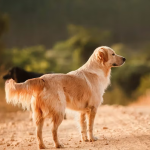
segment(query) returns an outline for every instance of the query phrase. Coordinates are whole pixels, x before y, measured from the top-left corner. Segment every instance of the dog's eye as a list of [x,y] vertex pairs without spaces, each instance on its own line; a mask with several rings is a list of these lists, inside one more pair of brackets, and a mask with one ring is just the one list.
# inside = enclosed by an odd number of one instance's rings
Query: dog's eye
[[116,54],[113,53],[112,55],[114,56]]

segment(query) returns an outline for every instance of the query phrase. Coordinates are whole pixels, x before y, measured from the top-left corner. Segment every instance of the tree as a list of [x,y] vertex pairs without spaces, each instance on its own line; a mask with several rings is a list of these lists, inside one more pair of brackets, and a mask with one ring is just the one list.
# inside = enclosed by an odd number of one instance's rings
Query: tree
[[3,65],[3,59],[2,55],[3,55],[4,44],[2,40],[2,36],[8,29],[8,16],[5,14],[1,14],[0,12],[0,70]]

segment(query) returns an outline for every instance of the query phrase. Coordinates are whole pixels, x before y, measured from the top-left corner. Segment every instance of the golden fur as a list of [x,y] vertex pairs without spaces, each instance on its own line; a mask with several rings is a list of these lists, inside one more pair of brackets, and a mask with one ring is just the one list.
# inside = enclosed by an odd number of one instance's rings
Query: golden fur
[[[98,107],[103,101],[103,95],[105,90],[110,83],[110,79],[111,67],[116,66],[121,66],[124,62],[126,58],[116,55],[114,51],[111,48],[104,46],[97,48],[93,53],[87,62],[81,67],[77,70],[70,72],[67,74],[46,74],[39,78],[31,79],[23,83],[15,83],[12,79],[7,82],[5,86],[6,96],[7,102],[11,102],[14,104],[22,104],[23,108],[29,108],[30,104],[33,112],[33,119],[36,124],[36,130],[39,148],[45,148],[42,137],[42,130],[44,119],[47,117],[52,118],[53,127],[52,128],[52,133],[55,147],[59,148],[64,146],[58,141],[57,130],[63,119],[66,107],[73,110],[81,112],[80,113],[81,137],[82,141],[89,141],[87,140],[94,141],[98,139],[93,136],[93,128],[94,120]],[[87,127],[86,114],[88,118],[88,125]],[[88,135],[86,134],[88,130]]]

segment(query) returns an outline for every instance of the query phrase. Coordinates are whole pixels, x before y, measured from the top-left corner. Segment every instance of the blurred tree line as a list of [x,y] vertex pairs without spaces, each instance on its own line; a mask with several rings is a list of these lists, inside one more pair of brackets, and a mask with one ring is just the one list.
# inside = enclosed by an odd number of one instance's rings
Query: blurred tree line
[[[23,68],[29,71],[34,71],[46,73],[53,72],[58,73],[56,72],[61,72],[66,73],[70,71],[78,68],[85,63],[93,52],[98,46],[108,44],[111,37],[109,32],[100,30],[95,28],[84,28],[80,26],[70,25],[68,29],[70,36],[67,40],[61,41],[56,43],[51,49],[47,49],[43,46],[36,46],[24,48],[20,49],[21,48],[16,48],[8,49],[3,52],[3,56],[5,67],[7,68],[11,66],[18,66]],[[150,89],[150,81],[149,77],[150,73],[150,44],[146,46],[141,46],[140,49],[135,49],[126,44],[118,43],[116,44],[112,44],[111,46],[116,52],[118,54],[122,55],[127,58],[127,62],[121,67],[112,69],[112,84],[114,85],[109,87],[105,95],[105,103],[114,104],[114,103],[121,104],[127,104],[146,92],[147,89]]]
[[3,13],[7,13],[10,18],[10,31],[5,38],[7,43],[7,47],[11,48],[14,47],[23,47],[37,45],[44,45],[48,48],[53,46],[56,42],[68,38],[68,33],[66,27],[70,24],[74,24],[82,26],[89,28],[98,28],[102,31],[108,31],[111,35],[111,43],[140,43],[144,42],[149,41],[150,35],[150,29],[149,31],[150,23],[150,17],[147,15],[150,14],[150,10],[149,8],[150,4],[150,0],[111,0],[73,0],[43,0],[45,1],[37,0],[33,0],[29,1],[25,0],[14,0],[16,1],[8,0],[0,0],[0,9]]
[[[123,1],[119,0],[111,0],[107,1],[101,0],[95,0],[94,2],[90,0],[71,0],[64,0],[60,1],[54,0],[49,1],[47,0],[42,1],[38,0],[27,1],[23,0],[21,1],[17,0],[13,1],[9,0],[0,0],[0,9],[3,13],[7,13],[7,15],[0,15],[0,58],[1,68],[7,69],[14,66],[18,66],[29,71],[35,71],[43,73],[56,72],[61,72],[65,73],[78,68],[85,63],[96,47],[103,45],[111,46],[116,52],[118,54],[122,55],[127,58],[126,64],[119,68],[112,68],[112,86],[109,87],[105,95],[105,103],[114,104],[114,103],[121,104],[127,104],[146,92],[150,87],[150,29],[149,31],[150,23],[150,18],[146,16],[150,11],[149,7],[150,1],[134,0]],[[2,36],[8,28],[9,24],[9,31]],[[5,43],[5,48],[2,39]]]
[[2,38],[3,34],[8,30],[8,23],[9,25],[8,20],[9,20],[7,15],[5,14],[0,13],[0,71],[2,69],[3,65],[3,59],[2,54],[3,56],[4,46],[5,48]]

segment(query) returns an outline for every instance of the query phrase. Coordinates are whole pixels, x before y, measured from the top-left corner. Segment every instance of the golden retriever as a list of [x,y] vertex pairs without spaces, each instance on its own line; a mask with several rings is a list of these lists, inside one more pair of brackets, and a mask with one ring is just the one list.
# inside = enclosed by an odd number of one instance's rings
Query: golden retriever
[[[59,142],[57,132],[58,128],[62,121],[64,117],[66,107],[73,110],[81,112],[80,113],[81,137],[82,141],[94,141],[98,139],[93,135],[93,128],[94,120],[98,107],[102,103],[103,99],[103,95],[105,90],[110,83],[110,79],[111,67],[120,66],[124,63],[126,59],[121,56],[117,55],[111,48],[104,46],[95,49],[95,50],[87,62],[83,66],[78,69],[67,74],[46,74],[39,78],[31,79],[23,83],[16,83],[11,78],[8,82],[7,80],[5,86],[6,95],[6,99],[8,103],[10,102],[14,104],[21,104],[23,108],[30,108],[30,104],[33,112],[33,119],[36,125],[36,131],[38,142],[39,148],[45,148],[42,137],[42,130],[44,119],[48,117],[52,119],[53,126],[52,129],[52,135],[56,149],[64,146]],[[86,114],[88,119],[88,127],[86,120]],[[88,135],[86,134],[88,130]]]

